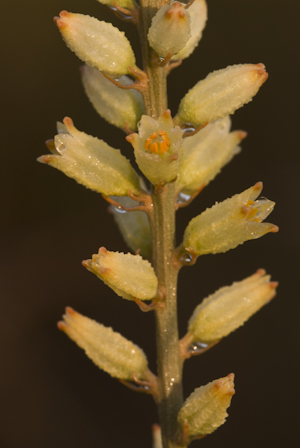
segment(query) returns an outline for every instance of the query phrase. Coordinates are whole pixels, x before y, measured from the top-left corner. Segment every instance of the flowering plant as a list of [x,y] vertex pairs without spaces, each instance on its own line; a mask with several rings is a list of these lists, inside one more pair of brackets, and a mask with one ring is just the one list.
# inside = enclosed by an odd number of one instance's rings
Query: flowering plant
[[[239,64],[215,71],[199,82],[184,96],[173,119],[167,104],[166,85],[167,75],[192,53],[200,41],[207,19],[206,0],[192,0],[187,4],[162,0],[141,0],[138,6],[134,0],[98,0],[114,9],[118,16],[135,23],[140,33],[144,68],[139,68],[129,41],[122,32],[112,25],[89,16],[62,11],[55,21],[67,45],[86,64],[81,71],[84,88],[92,104],[101,116],[127,133],[126,140],[133,146],[136,163],[144,178],[135,170],[121,152],[103,141],[77,130],[69,117],[58,124],[58,135],[46,144],[51,153],[40,157],[39,161],[53,166],[86,187],[98,192],[111,204],[114,217],[127,244],[134,253],[113,252],[101,247],[98,253],[82,263],[119,296],[137,304],[142,311],[155,311],[158,373],[150,372],[146,356],[141,349],[118,333],[69,308],[58,326],[81,347],[96,365],[131,388],[135,387],[153,396],[158,408],[161,428],[154,426],[154,447],[174,448],[187,446],[191,441],[211,433],[224,423],[234,390],[234,375],[230,374],[198,388],[184,402],[182,390],[182,368],[185,360],[210,348],[247,321],[251,316],[274,297],[277,284],[262,270],[247,278],[217,291],[196,307],[190,319],[186,335],[179,341],[177,322],[177,280],[180,269],[187,264],[194,264],[200,255],[225,252],[249,240],[258,238],[269,232],[277,232],[277,226],[261,222],[272,212],[275,203],[266,199],[257,199],[262,189],[261,182],[221,203],[215,205],[190,221],[179,245],[175,245],[175,215],[178,208],[188,205],[200,192],[240,150],[240,144],[247,134],[242,131],[230,131],[231,121],[229,115],[250,101],[268,77],[263,64]],[[205,344],[205,349],[197,349],[197,344]]]

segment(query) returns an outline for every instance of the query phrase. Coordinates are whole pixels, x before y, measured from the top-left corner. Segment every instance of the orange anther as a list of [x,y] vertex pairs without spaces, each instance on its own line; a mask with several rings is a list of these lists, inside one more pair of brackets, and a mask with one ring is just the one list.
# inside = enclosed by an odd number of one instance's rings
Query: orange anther
[[153,153],[158,154],[159,152],[158,148],[158,144],[155,142],[151,144],[150,148],[150,152]]

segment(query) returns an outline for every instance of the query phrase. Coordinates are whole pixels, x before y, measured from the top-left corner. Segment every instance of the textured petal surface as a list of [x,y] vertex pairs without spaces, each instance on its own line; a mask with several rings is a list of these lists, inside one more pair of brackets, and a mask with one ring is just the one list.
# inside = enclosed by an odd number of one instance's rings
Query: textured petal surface
[[78,313],[71,308],[67,308],[64,317],[64,322],[59,322],[58,326],[63,331],[80,347],[84,350],[87,356],[101,369],[108,373],[113,377],[125,380],[132,380],[134,374],[139,379],[143,379],[148,369],[146,356],[140,348],[110,328],[103,325]]
[[225,69],[218,70],[211,73],[203,80],[197,83],[185,96],[182,100],[179,107],[178,113],[174,120],[176,124],[189,123],[198,126],[205,123],[214,121],[229,114],[233,114],[236,110],[252,100],[253,97],[268,77],[263,64],[242,64],[230,66]]
[[130,44],[124,33],[111,24],[86,15],[70,13],[66,11],[62,11],[59,18],[55,20],[67,45],[82,60],[90,66],[94,67],[112,77],[117,77],[124,74],[130,73],[129,67],[135,68],[135,57]]
[[57,154],[43,156],[38,159],[41,162],[46,163],[56,168],[86,187],[106,195],[110,195],[127,196],[130,189],[133,192],[139,193],[139,177],[127,159],[121,154],[119,150],[112,148],[103,141],[79,131],[74,126],[70,118],[64,118],[64,124],[66,125],[67,133],[57,135],[54,141]]
[[[98,70],[85,65],[81,70],[82,80],[87,96],[100,116],[109,122],[109,123],[122,129],[128,128],[133,130],[137,130],[137,124],[144,112],[144,105],[141,93],[134,90],[123,90],[112,83]],[[118,81],[123,85],[128,85],[133,82],[128,76],[122,76]]]
[[228,335],[242,325],[255,313],[263,306],[269,302],[275,295],[276,282],[270,282],[270,276],[266,275],[264,270],[260,270],[253,275],[239,282],[235,282],[231,286],[223,287],[207,298],[195,309],[188,326],[189,331],[193,336],[195,341],[211,343]]

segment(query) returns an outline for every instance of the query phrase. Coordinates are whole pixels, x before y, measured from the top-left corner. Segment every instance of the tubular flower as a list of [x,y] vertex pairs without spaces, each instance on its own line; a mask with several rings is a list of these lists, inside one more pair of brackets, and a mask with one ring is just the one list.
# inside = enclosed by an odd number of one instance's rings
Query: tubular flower
[[[81,70],[82,80],[86,94],[99,115],[112,124],[124,130],[128,127],[133,130],[137,130],[137,124],[144,112],[144,105],[141,93],[135,90],[123,90],[112,83],[100,72],[97,69],[84,65]],[[118,81],[123,85],[128,85],[132,83],[129,77],[123,75]]]
[[240,147],[238,146],[242,139],[246,137],[246,132],[240,131],[230,132],[231,121],[228,116],[209,124],[203,129],[194,135],[183,139],[183,148],[184,152],[178,173],[178,178],[176,182],[177,190],[187,194],[192,194],[211,181],[234,156],[240,152]]
[[114,377],[124,380],[132,380],[133,374],[139,379],[145,379],[148,369],[147,360],[145,354],[139,347],[128,340],[120,334],[101,324],[78,313],[70,307],[66,307],[66,315],[63,316],[64,320],[58,323],[59,329],[63,331],[80,347],[84,350],[86,354],[98,367]]
[[181,147],[183,131],[178,127],[173,127],[173,122],[169,110],[161,115],[157,121],[150,117],[143,115],[138,127],[139,133],[131,134],[125,138],[132,144],[137,164],[143,173],[154,186],[160,183],[165,184],[175,179],[177,175],[179,164],[182,154],[182,147]]
[[207,6],[205,0],[195,0],[188,9],[188,11],[190,14],[190,30],[191,36],[184,47],[177,54],[173,55],[171,59],[174,60],[184,59],[191,55],[201,39],[203,30],[205,26],[207,19]]
[[242,193],[215,205],[191,220],[185,231],[183,245],[186,250],[194,252],[197,256],[210,253],[214,254],[227,251],[234,248],[248,240],[259,238],[269,232],[277,232],[279,228],[271,223],[261,223],[273,210],[275,203],[266,199],[256,200],[262,190],[262,183],[260,181],[252,187]]
[[236,110],[251,101],[261,86],[266,80],[268,75],[263,64],[240,64],[238,65],[228,66],[227,68],[210,73],[205,79],[197,83],[185,96],[180,103],[178,113],[174,119],[175,124],[189,123],[197,127],[208,122],[212,122],[229,114],[233,114]]
[[188,327],[188,332],[193,336],[193,340],[198,342],[211,343],[226,336],[241,326],[255,313],[272,299],[276,294],[277,282],[270,282],[270,276],[266,274],[264,270],[260,269],[253,275],[239,282],[236,282],[229,286],[221,288],[198,305],[190,319]]
[[127,254],[116,252],[111,252],[102,247],[97,254],[93,255],[91,260],[87,260],[82,263],[88,270],[95,274],[106,284],[120,296],[128,300],[133,300],[136,298],[143,301],[153,299],[156,295],[157,291],[158,281],[153,268],[149,262],[138,255]]
[[58,132],[63,132],[56,135],[54,141],[47,142],[47,146],[53,154],[41,156],[38,161],[48,164],[56,168],[86,187],[106,195],[110,195],[127,196],[129,190],[138,194],[140,190],[139,185],[139,177],[127,159],[121,154],[119,150],[112,148],[103,141],[79,131],[74,126],[71,118],[65,118],[64,121],[65,126],[59,124]]
[[232,397],[235,392],[234,387],[234,374],[229,374],[228,376],[211,382],[196,389],[185,402],[178,415],[178,422],[182,427],[186,425],[188,434],[191,439],[196,438],[202,435],[210,434],[225,422],[225,420],[228,415],[226,411],[230,404]]
[[[148,217],[146,213],[142,211],[130,211],[128,212],[121,208],[113,205],[111,208],[114,218],[125,241],[130,249],[134,252],[140,251],[139,252],[144,258],[150,258],[152,254],[152,246],[151,231]],[[129,197],[111,197],[116,201],[127,208],[131,208],[135,207],[137,203]]]
[[178,53],[186,44],[190,36],[190,14],[185,8],[185,4],[175,1],[168,5],[161,7],[153,18],[151,26],[148,33],[148,40],[150,45],[160,57],[166,57],[168,54],[172,55]]
[[60,17],[56,17],[55,21],[68,47],[75,52],[78,57],[89,65],[94,67],[112,77],[116,78],[122,75],[130,73],[129,67],[135,68],[135,57],[130,44],[124,33],[111,24],[86,15],[70,13],[66,11],[61,11]]

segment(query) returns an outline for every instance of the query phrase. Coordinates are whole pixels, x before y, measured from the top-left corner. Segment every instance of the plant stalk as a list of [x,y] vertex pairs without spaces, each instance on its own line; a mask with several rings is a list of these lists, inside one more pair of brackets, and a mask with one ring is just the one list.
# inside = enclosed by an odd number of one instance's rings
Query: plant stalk
[[[159,188],[152,194],[153,210],[150,217],[153,251],[153,265],[159,282],[159,290],[164,292],[165,300],[163,306],[156,309],[156,333],[158,376],[158,391],[157,404],[164,448],[172,448],[176,446],[175,439],[177,427],[177,415],[183,403],[182,386],[182,361],[180,356],[177,317],[177,287],[178,267],[172,263],[172,257],[175,241],[175,183],[169,183],[163,188]],[[166,68],[159,65],[157,55],[149,46],[147,36],[152,19],[160,7],[168,3],[168,0],[140,0],[140,15],[139,28],[143,59],[143,68],[148,78],[148,90],[144,97],[146,114],[157,120],[167,108]]]

